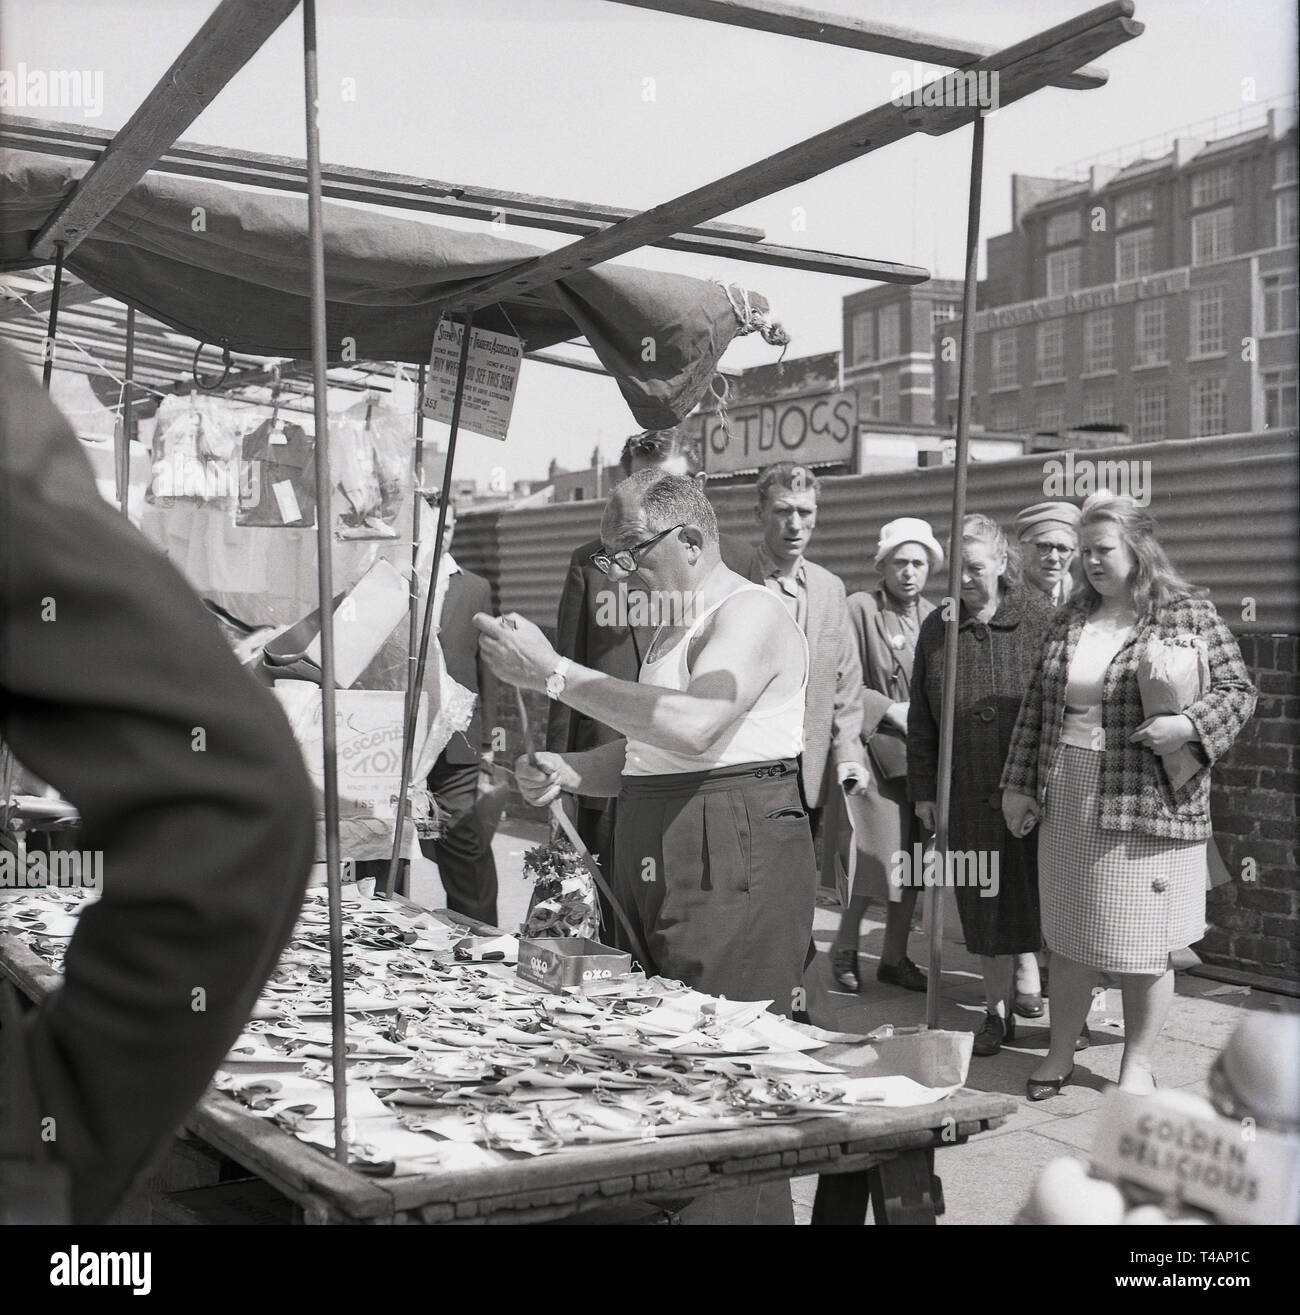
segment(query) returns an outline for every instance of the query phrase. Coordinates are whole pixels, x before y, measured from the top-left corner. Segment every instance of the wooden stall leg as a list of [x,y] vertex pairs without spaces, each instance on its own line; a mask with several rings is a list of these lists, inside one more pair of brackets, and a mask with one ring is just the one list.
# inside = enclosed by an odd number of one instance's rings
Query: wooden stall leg
[[901,1152],[870,1170],[871,1199],[875,1223],[897,1225],[933,1225],[936,1221],[936,1188],[938,1181],[933,1174],[933,1151],[924,1147]]
[[819,1175],[811,1219],[812,1225],[861,1225],[865,1224],[869,1193],[869,1171]]

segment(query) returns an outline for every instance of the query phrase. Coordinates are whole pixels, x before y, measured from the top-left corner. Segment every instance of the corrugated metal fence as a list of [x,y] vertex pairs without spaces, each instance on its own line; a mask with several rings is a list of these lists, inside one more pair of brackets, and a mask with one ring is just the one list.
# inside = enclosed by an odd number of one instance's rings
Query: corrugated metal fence
[[[1119,461],[1143,475],[1162,541],[1174,562],[1194,582],[1209,587],[1225,621],[1237,632],[1300,634],[1300,449],[1293,431],[1162,443],[1074,453],[1074,485],[1063,495],[1077,503],[1086,495],[1096,462]],[[604,503],[582,502],[512,512],[466,513],[457,524],[456,559],[492,580],[498,610],[519,612],[545,627],[553,626],[566,567],[573,548],[596,534]],[[919,516],[931,522],[941,540],[946,539],[953,478],[951,466],[876,475],[828,478],[822,482],[819,521],[808,556],[842,577],[850,593],[874,585],[874,547],[881,525],[898,516]],[[1050,461],[1066,462],[1066,454],[1037,454],[1031,457],[971,466],[967,507],[1009,525],[1018,509],[1058,493],[1045,486]],[[753,486],[732,486],[709,490],[723,532],[756,540]],[[931,580],[930,596],[938,596],[947,580]]]

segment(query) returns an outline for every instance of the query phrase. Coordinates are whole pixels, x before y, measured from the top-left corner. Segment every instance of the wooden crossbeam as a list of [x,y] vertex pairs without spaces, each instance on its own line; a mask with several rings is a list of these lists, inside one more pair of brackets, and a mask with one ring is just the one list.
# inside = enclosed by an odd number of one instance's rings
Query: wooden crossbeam
[[[323,194],[331,198],[401,209],[449,215],[586,237],[638,212],[600,205],[583,210],[580,203],[450,184],[403,175],[332,166],[323,170]],[[739,225],[706,223],[660,238],[651,244],[661,248],[803,271],[898,283],[916,283],[929,279],[929,272],[918,266],[762,242],[763,230]],[[156,161],[153,170],[302,194],[307,186],[303,161],[228,148],[179,144]],[[19,148],[78,158],[94,158],[109,134],[77,125],[58,125],[58,132],[36,121],[11,117],[0,126],[0,141]]]
[[[982,43],[966,42],[958,44],[913,30],[869,19],[815,10],[770,0],[611,0],[622,5],[720,23],[872,53],[876,53],[960,69],[994,53],[997,48]],[[1088,67],[1052,79],[1052,85],[1078,90],[1100,88],[1109,78],[1105,70]]]
[[[25,297],[24,302],[5,296],[0,289],[0,322],[20,320],[37,313],[43,315],[48,312],[53,293],[53,287],[37,291]],[[65,277],[60,295],[60,314],[73,307],[99,299],[103,294],[79,279]]]
[[48,220],[31,246],[34,258],[51,259],[59,245],[68,253],[116,206],[158,158],[202,112],[296,7],[296,0],[223,0],[209,17],[74,190]]
[[[946,94],[947,79],[941,79],[920,90],[915,102],[901,105],[891,102],[573,244],[475,282],[442,301],[436,309],[463,313],[536,289],[654,242],[659,236],[746,205],[919,132],[940,136],[970,122],[981,108]],[[1132,0],[1113,1],[985,58],[964,72],[999,72],[998,106],[1006,106],[1048,85],[1051,79],[1140,34],[1144,26],[1132,20]]]

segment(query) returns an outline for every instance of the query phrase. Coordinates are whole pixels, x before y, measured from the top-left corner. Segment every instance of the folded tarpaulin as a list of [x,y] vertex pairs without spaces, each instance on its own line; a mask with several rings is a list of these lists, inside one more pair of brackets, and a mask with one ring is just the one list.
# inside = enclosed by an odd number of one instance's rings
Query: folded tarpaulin
[[[200,341],[254,356],[305,358],[311,356],[307,203],[304,197],[266,194],[215,182],[150,172],[67,257],[66,268],[103,294],[125,302]],[[718,283],[680,275],[607,264],[475,312],[477,325],[519,335],[531,352],[582,334],[616,380],[636,420],[646,428],[667,428],[685,417],[700,399],[731,338],[756,326],[740,322],[747,309],[765,317],[766,299]],[[457,287],[545,254],[542,249],[488,234],[442,227],[326,201],[324,211],[327,338],[331,360],[350,359],[418,363],[428,360],[435,324],[430,308]],[[12,149],[0,155],[0,270],[31,267],[28,251],[36,234],[91,164]]]

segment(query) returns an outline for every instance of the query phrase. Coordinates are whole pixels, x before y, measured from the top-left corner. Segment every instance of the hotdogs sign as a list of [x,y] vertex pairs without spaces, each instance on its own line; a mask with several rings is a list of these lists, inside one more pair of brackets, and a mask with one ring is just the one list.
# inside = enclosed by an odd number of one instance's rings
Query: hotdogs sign
[[732,406],[723,414],[711,412],[704,415],[703,444],[706,472],[716,474],[752,470],[783,459],[809,463],[840,461],[852,464],[855,456],[854,443],[857,421],[857,394],[848,391]]

